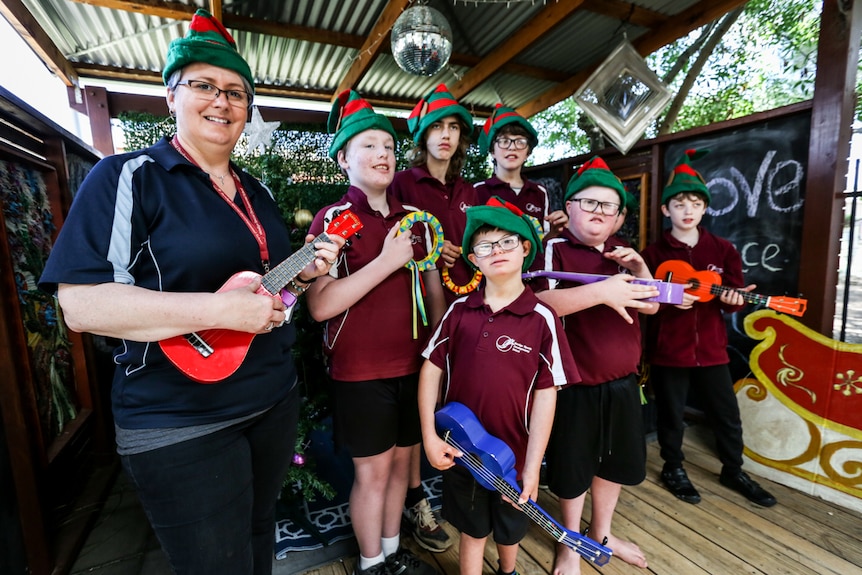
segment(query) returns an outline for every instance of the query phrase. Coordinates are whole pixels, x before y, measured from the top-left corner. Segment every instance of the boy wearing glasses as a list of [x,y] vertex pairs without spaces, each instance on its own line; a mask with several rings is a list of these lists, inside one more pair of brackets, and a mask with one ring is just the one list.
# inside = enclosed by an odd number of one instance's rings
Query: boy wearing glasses
[[[592,510],[589,537],[612,548],[616,557],[642,568],[648,567],[645,556],[636,544],[615,537],[611,531],[612,517],[623,485],[638,485],[645,477],[646,452],[640,395],[636,374],[641,354],[641,332],[637,313],[655,314],[660,304],[641,300],[659,295],[656,287],[631,284],[631,279],[652,277],[642,257],[623,240],[612,235],[626,200],[625,188],[600,157],[594,157],[577,171],[567,186],[565,204],[569,217],[567,229],[558,237],[545,243],[544,270],[608,275],[608,279],[584,285],[568,280],[547,279],[548,289],[537,294],[538,298],[552,307],[564,320],[566,336],[582,377],[580,384],[565,388],[559,393],[555,420],[546,456],[549,488],[559,496],[563,524],[570,530],[579,531],[586,492],[591,491]],[[558,545],[553,574],[558,575],[580,574],[580,556],[563,545]]]
[[491,154],[495,174],[487,180],[474,184],[480,203],[485,203],[492,197],[496,196],[516,206],[539,222],[545,239],[558,236],[565,228],[569,218],[563,210],[551,211],[549,195],[545,187],[522,177],[521,170],[532,151],[538,143],[538,134],[529,121],[519,114],[513,109],[498,103],[493,113],[486,121],[479,136],[479,149],[486,154]]
[[434,410],[442,389],[442,403],[457,401],[471,409],[487,432],[507,444],[515,454],[518,479],[523,487],[520,502],[537,497],[541,460],[550,434],[558,388],[580,379],[571,353],[563,341],[562,324],[552,309],[541,303],[522,281],[521,274],[529,268],[540,246],[537,232],[525,214],[513,205],[494,197],[485,205],[468,208],[463,247],[464,259],[485,274],[485,286],[455,301],[448,309],[422,355],[427,358],[420,373],[419,405],[423,444],[430,464],[443,472],[443,516],[460,531],[460,574],[481,575],[486,538],[493,532],[499,556],[498,575],[514,573],[519,543],[529,528],[529,518],[495,492],[485,490],[464,467],[453,467],[460,452],[439,438],[435,430]]

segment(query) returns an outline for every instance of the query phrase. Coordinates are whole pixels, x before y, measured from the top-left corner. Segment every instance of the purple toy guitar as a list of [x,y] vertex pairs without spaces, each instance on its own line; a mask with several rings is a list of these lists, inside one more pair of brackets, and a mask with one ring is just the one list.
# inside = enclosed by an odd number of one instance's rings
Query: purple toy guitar
[[[646,298],[641,301],[664,303],[667,304],[681,304],[683,300],[684,289],[681,289],[679,284],[652,279],[634,278],[631,283],[656,287],[659,291],[659,295],[651,298]],[[612,276],[596,274],[541,270],[522,274],[522,279],[530,279],[540,277],[547,277],[553,279],[564,280],[582,283],[592,283],[607,279]]]
[[[470,409],[459,402],[450,402],[435,413],[435,420],[438,432],[446,443],[460,450],[464,456],[454,459],[457,463],[467,468],[479,484],[490,490],[496,490],[515,503],[522,493],[516,481],[515,456],[509,446],[499,439],[488,434]],[[565,529],[532,500],[528,499],[524,504],[519,505],[522,511],[557,541],[565,545],[589,561],[601,566],[607,563],[613,554],[612,550],[579,533]]]

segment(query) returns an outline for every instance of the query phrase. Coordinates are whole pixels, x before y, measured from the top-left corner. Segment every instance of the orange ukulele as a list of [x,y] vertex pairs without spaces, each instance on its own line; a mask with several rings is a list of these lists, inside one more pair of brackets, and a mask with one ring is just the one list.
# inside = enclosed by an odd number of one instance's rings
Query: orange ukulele
[[[255,334],[224,329],[211,329],[172,337],[158,342],[166,356],[177,368],[190,378],[200,383],[213,383],[223,380],[235,372],[244,360]],[[358,217],[346,209],[338,214],[328,226],[326,231],[298,250],[261,278],[261,285],[256,294],[275,296],[315,258],[313,244],[323,241],[330,241],[328,236],[339,236],[349,238],[361,229],[362,225]],[[233,275],[217,292],[222,292],[250,284],[259,274],[247,270]]]
[[680,260],[668,260],[659,265],[656,271],[655,277],[664,281],[680,284],[692,284],[692,287],[685,290],[686,293],[700,297],[700,301],[706,302],[728,290],[733,289],[742,295],[745,302],[764,305],[768,308],[795,316],[802,316],[807,308],[807,300],[802,298],[766,296],[721,286],[721,276],[716,272],[707,270],[703,271],[697,271],[687,262]]

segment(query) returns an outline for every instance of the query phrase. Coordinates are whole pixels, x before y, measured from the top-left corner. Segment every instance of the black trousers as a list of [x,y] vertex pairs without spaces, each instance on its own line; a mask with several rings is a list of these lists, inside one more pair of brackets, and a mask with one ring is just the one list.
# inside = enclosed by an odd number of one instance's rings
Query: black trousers
[[685,459],[682,450],[684,427],[683,417],[687,399],[690,389],[696,392],[699,399],[703,401],[704,412],[715,435],[717,454],[723,466],[722,473],[733,474],[741,470],[743,446],[742,427],[738,403],[733,390],[733,384],[728,366],[724,364],[710,367],[683,368],[652,365],[650,369],[650,377],[654,392],[657,411],[657,436],[660,447],[660,453],[666,468],[680,467]]

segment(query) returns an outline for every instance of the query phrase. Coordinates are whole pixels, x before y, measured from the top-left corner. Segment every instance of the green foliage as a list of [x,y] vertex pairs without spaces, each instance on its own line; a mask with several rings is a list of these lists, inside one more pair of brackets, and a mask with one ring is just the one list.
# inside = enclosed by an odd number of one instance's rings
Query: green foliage
[[591,150],[588,135],[579,127],[579,118],[583,113],[577,105],[575,100],[572,96],[540,112],[531,118],[531,122],[537,130],[539,138],[539,148],[548,151],[554,158],[574,156]]
[[[749,0],[741,16],[723,37],[712,53],[689,94],[671,131],[678,131],[739,117],[810,99],[813,95],[821,8],[821,0]],[[556,159],[586,152],[590,149],[586,134],[578,126],[581,112],[570,98],[530,118],[540,135],[540,147],[554,151],[548,159]],[[705,26],[646,57],[647,64],[663,79],[686,51],[712,28]],[[676,94],[697,57],[697,52],[670,81],[670,89]],[[862,61],[857,76],[857,95],[862,95]],[[857,98],[856,118],[862,118],[862,98]],[[654,137],[658,131],[651,127],[644,137]]]

